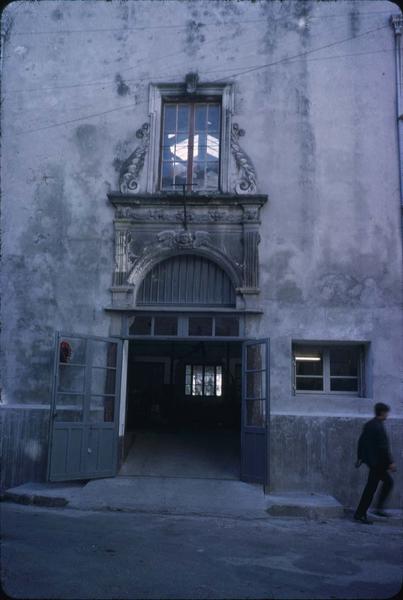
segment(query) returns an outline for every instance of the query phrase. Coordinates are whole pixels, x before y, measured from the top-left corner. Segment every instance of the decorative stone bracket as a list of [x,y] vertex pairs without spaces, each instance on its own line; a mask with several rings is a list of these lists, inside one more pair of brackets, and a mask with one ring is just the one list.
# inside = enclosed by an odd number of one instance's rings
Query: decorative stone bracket
[[139,130],[136,131],[136,137],[141,140],[141,143],[123,164],[120,172],[119,183],[120,192],[123,194],[137,194],[139,191],[139,178],[144,165],[146,155],[148,150],[150,134],[149,129],[149,125],[146,121]]
[[239,144],[239,138],[245,135],[245,130],[240,128],[237,123],[233,123],[231,133],[231,150],[241,179],[235,184],[235,192],[238,194],[255,194],[257,187],[257,179],[256,172],[250,159],[246,153],[241,148]]

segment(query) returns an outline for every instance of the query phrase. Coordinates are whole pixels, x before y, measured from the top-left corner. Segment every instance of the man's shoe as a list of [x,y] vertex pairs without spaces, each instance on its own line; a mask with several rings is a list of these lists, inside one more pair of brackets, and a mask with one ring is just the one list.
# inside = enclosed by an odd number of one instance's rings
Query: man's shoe
[[384,511],[380,509],[376,510],[373,512],[378,516],[389,518],[390,515]]
[[370,520],[369,520],[366,515],[360,515],[354,514],[354,520],[358,521],[365,524],[371,524],[374,522]]

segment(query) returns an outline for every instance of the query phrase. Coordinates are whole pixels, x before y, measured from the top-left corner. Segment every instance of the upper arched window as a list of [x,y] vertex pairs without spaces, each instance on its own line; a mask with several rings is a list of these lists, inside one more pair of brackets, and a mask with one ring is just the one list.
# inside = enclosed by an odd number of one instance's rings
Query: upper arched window
[[216,306],[231,307],[235,306],[235,289],[228,275],[215,263],[203,257],[194,255],[179,255],[164,260],[154,266],[148,273],[142,282],[137,295],[137,305],[169,305]]

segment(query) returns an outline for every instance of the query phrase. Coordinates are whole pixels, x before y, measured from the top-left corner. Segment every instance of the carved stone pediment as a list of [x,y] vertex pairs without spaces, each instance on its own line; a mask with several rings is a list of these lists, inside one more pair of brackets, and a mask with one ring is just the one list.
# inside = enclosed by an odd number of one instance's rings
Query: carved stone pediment
[[109,194],[109,199],[115,208],[115,267],[113,292],[114,304],[121,302],[135,304],[133,299],[127,300],[127,291],[136,287],[151,267],[161,260],[178,253],[195,253],[208,257],[217,263],[232,276],[239,294],[257,294],[259,290],[259,266],[258,247],[260,240],[259,228],[260,224],[260,210],[267,200],[267,195],[201,195],[195,194],[184,197],[177,194],[140,194],[133,196],[116,192]]

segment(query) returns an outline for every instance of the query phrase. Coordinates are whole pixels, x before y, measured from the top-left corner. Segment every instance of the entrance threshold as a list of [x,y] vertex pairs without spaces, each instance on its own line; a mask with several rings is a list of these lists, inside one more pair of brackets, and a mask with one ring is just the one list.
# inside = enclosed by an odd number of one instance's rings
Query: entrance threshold
[[125,461],[120,469],[119,476],[128,477],[154,477],[188,479],[240,480],[240,460],[239,431],[217,429],[209,431],[187,430],[183,429],[178,431],[162,431],[144,430],[136,431],[134,442]]

